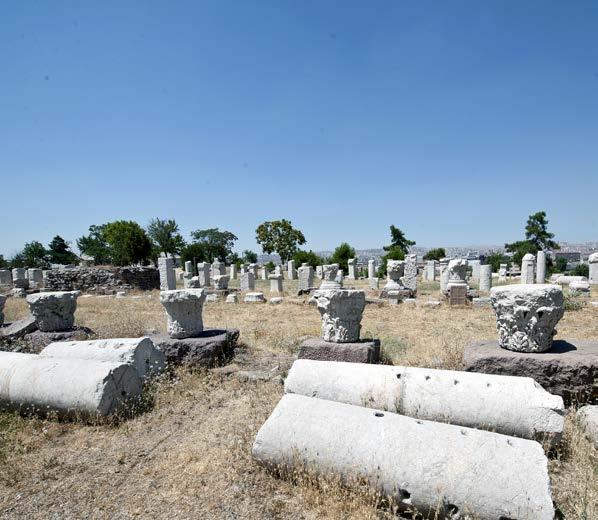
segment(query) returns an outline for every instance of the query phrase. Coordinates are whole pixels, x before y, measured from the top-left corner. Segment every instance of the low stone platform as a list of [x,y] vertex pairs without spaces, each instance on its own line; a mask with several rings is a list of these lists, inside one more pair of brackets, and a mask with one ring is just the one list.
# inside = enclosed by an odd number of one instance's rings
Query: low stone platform
[[239,329],[205,329],[199,337],[180,339],[174,339],[165,334],[149,334],[150,338],[156,347],[164,353],[167,364],[176,365],[184,364],[199,367],[211,368],[223,362],[226,358],[231,356],[239,337]]
[[335,361],[361,363],[378,363],[380,356],[380,341],[376,339],[370,340],[362,340],[358,342],[350,343],[339,343],[327,342],[320,338],[308,338],[303,342],[298,354],[298,359],[308,359],[328,361]]
[[598,402],[598,342],[585,340],[573,340],[569,342],[561,340],[554,341],[551,349],[541,353],[521,353],[500,348],[496,340],[474,342],[465,347],[463,356],[464,370],[472,372],[531,377],[545,389],[551,393],[562,396],[566,405]]
[[57,332],[46,332],[38,330],[25,335],[24,339],[28,344],[27,350],[32,353],[38,353],[51,343],[65,341],[82,341],[90,339],[95,334],[92,330],[86,327],[74,327],[70,330]]

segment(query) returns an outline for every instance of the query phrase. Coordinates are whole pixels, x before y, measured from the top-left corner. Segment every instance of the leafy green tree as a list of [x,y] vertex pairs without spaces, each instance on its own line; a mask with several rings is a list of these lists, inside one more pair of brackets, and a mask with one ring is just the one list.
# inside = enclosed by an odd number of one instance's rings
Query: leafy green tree
[[87,236],[83,236],[76,240],[77,246],[81,253],[89,256],[93,258],[95,264],[99,265],[106,264],[110,264],[112,260],[111,249],[104,235],[104,232],[106,225],[91,225],[89,228],[89,233]]
[[206,256],[205,247],[203,244],[198,243],[194,242],[195,243],[186,244],[182,249],[180,254],[181,256],[181,261],[183,265],[187,261],[191,261],[193,265],[193,269],[195,272],[196,264],[199,262],[203,262],[208,261]]
[[273,272],[275,270],[276,266],[273,261],[270,261],[266,263],[265,266],[268,270],[269,272]]
[[259,225],[256,230],[256,240],[261,246],[264,253],[270,254],[275,252],[279,255],[282,262],[285,262],[292,258],[299,246],[305,244],[306,240],[303,234],[300,230],[293,228],[291,222],[285,219],[274,221],[267,221]]
[[540,250],[555,249],[560,249],[560,246],[553,239],[555,235],[547,230],[548,222],[545,211],[541,211],[529,216],[525,228],[525,240],[518,241],[505,245],[506,250],[513,253],[513,262],[520,265],[524,255],[528,253],[535,254]]
[[346,275],[348,271],[348,259],[356,257],[355,249],[351,247],[347,242],[343,242],[336,248],[331,256],[328,261],[332,264],[339,264],[339,268],[342,269]]
[[57,234],[48,245],[48,256],[50,263],[66,265],[76,263],[78,259],[76,254],[71,251],[69,243]]
[[43,245],[38,241],[34,241],[25,244],[23,248],[22,253],[26,267],[37,268],[46,268],[49,266],[48,259],[48,252]]
[[250,250],[244,250],[242,256],[242,261],[247,264],[256,263],[257,263],[258,259],[258,254]]
[[208,229],[192,231],[191,236],[194,242],[203,246],[204,254],[204,261],[212,262],[216,259],[223,261],[229,261],[233,253],[232,249],[237,238],[232,232],[226,231],[221,231],[217,228],[212,228]]
[[295,266],[296,268],[300,267],[302,263],[306,263],[314,268],[325,263],[326,263],[325,259],[319,256],[311,250],[309,251],[299,250],[295,252],[292,258],[295,262]]
[[12,269],[15,268],[21,268],[26,267],[25,258],[22,251],[19,251],[13,255],[8,263],[8,267]]
[[555,262],[556,266],[557,272],[564,273],[567,269],[568,262],[566,258],[562,257],[558,257]]
[[577,276],[583,276],[587,278],[589,278],[589,265],[580,263],[573,269],[572,274],[572,275]]
[[8,268],[8,263],[4,258],[4,256],[0,254],[0,269],[4,269]]
[[443,258],[446,258],[446,253],[444,248],[436,248],[430,250],[423,256],[423,260],[434,260],[439,261]]
[[416,242],[407,239],[403,231],[393,225],[390,226],[391,238],[391,245],[382,247],[386,251],[390,251],[394,249],[397,249],[403,252],[404,256],[408,253],[410,247],[416,244]]
[[485,258],[485,263],[491,266],[492,272],[498,272],[500,268],[500,263],[506,264],[510,264],[510,259],[502,253],[498,251],[491,251]]
[[112,222],[106,224],[103,231],[103,235],[110,248],[112,261],[116,265],[123,266],[138,263],[145,263],[151,257],[152,251],[152,244],[144,229],[137,223],[133,221],[128,221],[120,220]]
[[156,257],[161,251],[170,254],[179,254],[185,246],[185,241],[179,232],[179,227],[175,220],[171,219],[167,220],[162,220],[158,218],[152,218],[147,227],[147,233],[153,244],[156,250]]

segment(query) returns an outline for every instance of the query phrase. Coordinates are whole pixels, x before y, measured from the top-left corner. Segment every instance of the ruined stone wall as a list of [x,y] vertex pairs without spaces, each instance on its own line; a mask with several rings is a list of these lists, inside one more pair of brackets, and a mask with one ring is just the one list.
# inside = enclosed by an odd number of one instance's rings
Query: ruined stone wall
[[157,269],[153,267],[78,267],[65,269],[56,269],[45,272],[44,277],[45,290],[65,291],[74,290],[101,294],[110,293],[115,290],[134,289],[146,290],[159,289],[159,274]]

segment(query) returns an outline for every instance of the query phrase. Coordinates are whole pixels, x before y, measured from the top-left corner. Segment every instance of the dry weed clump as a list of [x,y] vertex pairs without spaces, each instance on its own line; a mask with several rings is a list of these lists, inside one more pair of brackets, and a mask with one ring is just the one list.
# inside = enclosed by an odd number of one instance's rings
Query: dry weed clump
[[[143,414],[107,425],[58,421],[0,413],[0,517],[123,518],[144,517],[207,518],[298,518],[302,519],[375,518],[394,517],[395,505],[361,485],[348,489],[335,478],[324,479],[298,473],[287,481],[258,466],[250,456],[254,437],[283,394],[278,382],[244,382],[207,371],[195,371],[179,368],[151,386],[151,403]],[[462,350],[469,341],[497,337],[492,309],[395,307],[367,305],[362,324],[363,336],[380,337],[386,359],[394,364],[459,369]],[[293,305],[288,297],[282,305],[205,303],[204,322],[207,327],[240,328],[240,340],[251,354],[265,360],[297,351],[303,337],[320,335],[320,315],[312,305]],[[596,452],[569,419],[563,447],[549,463],[555,501],[568,519],[597,518],[598,490]],[[156,292],[137,298],[78,298],[77,324],[91,328],[100,337],[139,336],[151,330],[165,331],[166,318]],[[558,338],[598,339],[598,308],[586,307],[566,313],[558,328]],[[28,311],[25,301],[10,298],[5,307],[8,322],[24,316]]]

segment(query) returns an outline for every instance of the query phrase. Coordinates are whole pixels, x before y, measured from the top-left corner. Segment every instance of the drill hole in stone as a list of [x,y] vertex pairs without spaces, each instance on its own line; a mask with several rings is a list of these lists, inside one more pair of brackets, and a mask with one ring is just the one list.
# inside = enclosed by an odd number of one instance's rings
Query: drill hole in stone
[[384,417],[384,414],[380,412],[376,412],[374,413],[375,417]]
[[459,512],[459,508],[456,506],[452,504],[448,504],[446,507],[448,513],[450,518],[457,518],[457,516]]
[[397,379],[400,379],[401,378],[401,374],[399,373],[396,374]]

